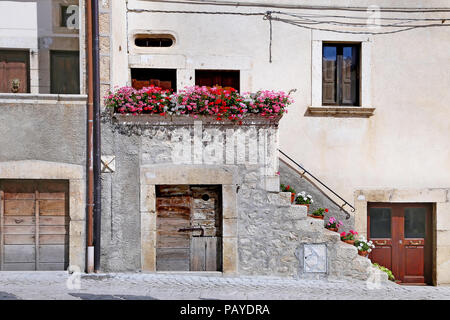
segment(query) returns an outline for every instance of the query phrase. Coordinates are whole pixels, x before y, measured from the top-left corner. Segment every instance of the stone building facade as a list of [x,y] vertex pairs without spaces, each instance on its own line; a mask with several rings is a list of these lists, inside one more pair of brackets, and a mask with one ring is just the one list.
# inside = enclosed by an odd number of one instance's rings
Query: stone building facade
[[[26,271],[33,270],[85,270],[86,238],[86,120],[87,97],[85,93],[85,68],[84,1],[0,1],[0,63],[1,67],[0,108],[0,271],[15,270]],[[62,65],[68,68],[56,68]],[[61,78],[62,73],[67,81]]]
[[[263,19],[263,15],[250,15],[272,9],[256,7],[209,6],[138,1],[102,1],[100,26],[102,39],[102,90],[104,94],[117,86],[132,85],[134,76],[145,70],[173,70],[167,77],[179,88],[196,83],[204,71],[238,71],[239,87],[242,92],[263,89],[285,90],[298,89],[293,96],[296,102],[279,122],[279,148],[316,175],[355,208],[354,212],[339,199],[306,176],[302,176],[303,171],[281,156],[281,182],[287,182],[316,196],[316,205],[330,208],[331,214],[345,220],[344,230],[355,229],[362,235],[370,236],[367,222],[372,204],[428,204],[432,207],[430,215],[432,227],[428,238],[431,254],[426,258],[432,264],[428,284],[440,284],[449,283],[448,203],[449,177],[445,174],[448,170],[448,140],[446,136],[449,126],[446,107],[448,79],[440,66],[448,61],[446,43],[441,40],[448,37],[448,28],[418,28],[413,30],[383,35],[324,31],[299,28],[279,21]],[[322,103],[322,54],[324,45],[348,43],[356,46],[361,56],[359,63],[359,99],[355,106],[327,106]],[[126,266],[120,256],[132,254],[125,251],[121,253],[104,253],[103,262],[108,265],[109,256],[114,255],[119,269],[132,269],[139,264],[139,257],[133,254]],[[112,138],[109,125],[105,125],[103,131],[105,155],[114,156],[112,146],[119,141]],[[156,47],[143,47],[139,39],[146,38],[165,38],[172,45]],[[239,261],[251,261],[255,252],[245,247],[244,236]],[[405,13],[373,11],[384,19],[404,17]],[[293,1],[283,1],[286,8],[280,11],[290,14],[302,14],[301,9],[289,9]],[[367,11],[363,10],[338,21],[351,22],[350,16],[367,19]],[[438,18],[440,13],[414,13],[416,18]],[[349,27],[333,25],[327,29],[343,31],[358,31]],[[295,5],[326,5],[322,0],[305,3],[296,1]],[[447,2],[436,0],[429,3],[430,7],[445,7]],[[427,141],[433,141],[434,151],[423,153]],[[356,4],[363,9],[373,5],[373,1],[363,1]],[[375,3],[378,7],[393,6],[390,2],[381,0]],[[253,273],[251,266],[246,267],[243,262],[241,272]],[[419,0],[403,6],[418,7],[423,6]],[[124,134],[121,139],[132,141],[139,138]],[[419,44],[413,50],[406,50],[407,43]],[[110,195],[105,195],[103,206],[108,208]],[[117,227],[116,231],[131,234],[131,230]],[[343,12],[329,10],[330,15],[340,16]],[[114,175],[104,175],[107,185]],[[136,217],[130,224],[137,227],[139,223]],[[128,187],[138,193],[137,184]],[[409,80],[408,72],[412,72],[415,80]],[[136,151],[129,151],[128,162]],[[129,150],[130,146],[123,144],[123,150]],[[217,12],[240,13],[222,15]],[[157,148],[157,154],[164,154],[163,150]],[[129,217],[115,217],[128,221]],[[210,15],[198,12],[216,12]],[[110,213],[103,212],[105,220]],[[316,15],[321,11],[308,11]],[[138,210],[136,202],[132,211]],[[271,4],[261,0],[261,4]]]

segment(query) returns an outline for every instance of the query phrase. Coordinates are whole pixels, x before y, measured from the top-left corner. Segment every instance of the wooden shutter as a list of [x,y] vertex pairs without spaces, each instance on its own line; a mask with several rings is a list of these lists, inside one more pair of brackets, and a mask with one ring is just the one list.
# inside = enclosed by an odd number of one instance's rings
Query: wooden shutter
[[236,70],[197,70],[195,75],[196,79],[196,85],[201,86],[213,87],[216,86],[224,88],[232,88],[238,91],[240,90],[240,71]]
[[[27,51],[4,51],[0,51],[0,93],[29,93],[29,69],[28,65],[29,57],[28,58],[29,52]],[[18,84],[18,86],[14,86],[13,83]]]
[[358,93],[359,89],[358,74],[358,51],[356,46],[352,46],[348,47],[343,47],[352,52],[351,57],[343,55],[341,61],[341,77],[341,89],[342,105],[349,105],[354,106],[358,105]]
[[79,56],[79,52],[75,51],[51,51],[51,94],[79,94],[80,90]]
[[323,65],[322,63],[323,70],[322,75],[323,73],[323,84],[322,91],[323,95],[322,100],[324,105],[331,104],[337,104],[337,100],[336,87],[337,87],[336,80],[336,69],[337,65],[335,60],[331,60],[323,59]]

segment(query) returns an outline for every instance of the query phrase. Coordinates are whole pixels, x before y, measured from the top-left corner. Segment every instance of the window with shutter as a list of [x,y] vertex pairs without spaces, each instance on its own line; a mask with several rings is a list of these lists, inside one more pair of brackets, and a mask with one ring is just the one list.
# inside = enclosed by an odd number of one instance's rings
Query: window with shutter
[[360,44],[338,43],[323,43],[322,74],[322,105],[360,106],[359,98],[360,82]]

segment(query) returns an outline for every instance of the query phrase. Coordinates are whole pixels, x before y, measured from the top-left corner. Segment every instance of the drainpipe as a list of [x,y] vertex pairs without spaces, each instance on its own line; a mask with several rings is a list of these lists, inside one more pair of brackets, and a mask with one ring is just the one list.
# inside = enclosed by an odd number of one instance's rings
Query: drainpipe
[[97,272],[100,267],[100,258],[101,222],[101,136],[100,105],[100,84],[99,49],[99,9],[98,0],[93,0],[93,32],[94,42],[93,47],[94,55],[93,59],[94,75],[94,124],[93,122],[94,130],[94,205],[94,224],[93,228],[94,238],[94,271]]
[[94,113],[98,113],[98,104],[99,100],[97,96],[99,95],[98,84],[98,30],[97,17],[98,13],[96,0],[86,0],[87,44],[87,64],[88,68],[87,72],[88,86],[88,107],[87,114],[88,118],[87,129],[87,181],[87,248],[87,272],[91,274],[94,270],[94,257],[95,253],[94,232],[94,212],[95,204],[94,200],[95,184],[99,182],[95,177],[94,170],[94,166],[98,169],[98,165],[95,165],[95,160],[94,156],[99,154],[93,150],[97,144],[94,140],[94,129],[95,123],[98,117],[94,117]]

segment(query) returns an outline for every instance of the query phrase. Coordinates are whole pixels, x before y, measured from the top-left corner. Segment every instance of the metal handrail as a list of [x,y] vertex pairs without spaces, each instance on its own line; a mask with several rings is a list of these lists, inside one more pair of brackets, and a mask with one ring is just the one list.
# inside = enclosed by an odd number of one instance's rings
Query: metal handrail
[[306,174],[310,176],[324,187],[338,198],[344,202],[344,204],[339,207],[343,210],[346,212],[347,216],[346,219],[350,219],[350,214],[346,211],[344,209],[345,205],[349,206],[352,210],[352,212],[355,212],[356,210],[353,206],[335,192],[326,185],[320,180],[302,166],[299,164],[285,153],[279,149],[278,150],[278,151],[297,166],[303,170],[302,176]]

